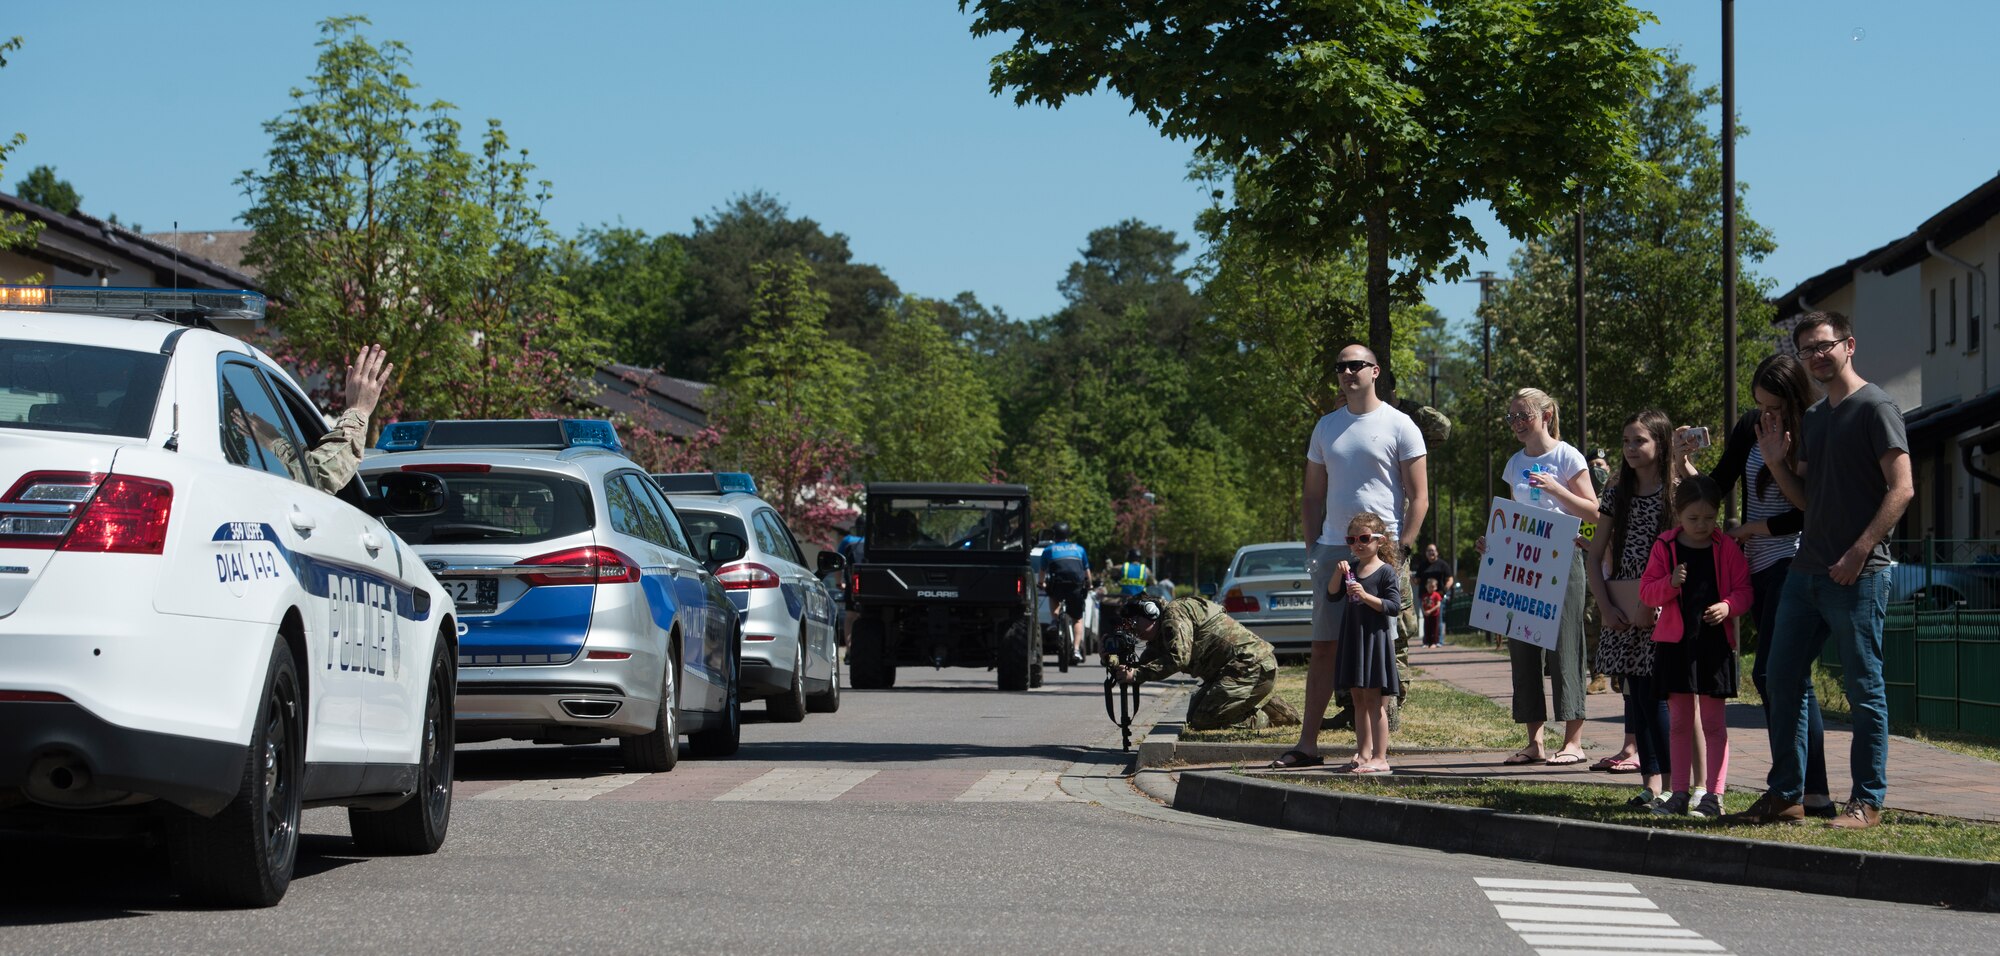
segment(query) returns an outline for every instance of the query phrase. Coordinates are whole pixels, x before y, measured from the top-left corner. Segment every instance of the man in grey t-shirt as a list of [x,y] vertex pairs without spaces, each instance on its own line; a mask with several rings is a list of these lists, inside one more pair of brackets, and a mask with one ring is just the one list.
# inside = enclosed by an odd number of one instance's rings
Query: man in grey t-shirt
[[1863,380],[1851,365],[1856,345],[1848,318],[1834,311],[1806,314],[1792,333],[1799,355],[1827,395],[1803,416],[1798,474],[1783,466],[1791,437],[1773,415],[1758,425],[1760,451],[1787,498],[1809,516],[1799,548],[1781,592],[1768,665],[1772,760],[1767,792],[1737,819],[1743,822],[1795,821],[1803,817],[1802,797],[1808,726],[1805,704],[1812,662],[1829,638],[1839,647],[1854,727],[1850,764],[1854,784],[1848,805],[1828,826],[1858,830],[1878,824],[1886,790],[1887,707],[1883,670],[1883,621],[1888,588],[1886,536],[1914,496],[1908,445],[1901,413],[1883,390]]

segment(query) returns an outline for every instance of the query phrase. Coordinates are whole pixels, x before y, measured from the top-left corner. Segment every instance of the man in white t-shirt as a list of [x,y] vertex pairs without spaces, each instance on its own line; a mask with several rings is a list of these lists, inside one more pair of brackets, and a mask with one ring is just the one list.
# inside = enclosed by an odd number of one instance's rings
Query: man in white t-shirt
[[1342,350],[1335,365],[1343,405],[1317,422],[1308,447],[1303,490],[1303,521],[1310,537],[1314,590],[1313,633],[1307,677],[1304,721],[1298,746],[1275,761],[1273,767],[1319,766],[1318,734],[1334,689],[1335,650],[1346,605],[1345,600],[1329,600],[1326,586],[1338,562],[1352,557],[1346,541],[1349,524],[1358,513],[1371,512],[1384,519],[1390,538],[1399,540],[1402,573],[1407,576],[1407,559],[1428,509],[1425,439],[1414,421],[1375,393],[1380,369],[1375,353],[1358,343]]

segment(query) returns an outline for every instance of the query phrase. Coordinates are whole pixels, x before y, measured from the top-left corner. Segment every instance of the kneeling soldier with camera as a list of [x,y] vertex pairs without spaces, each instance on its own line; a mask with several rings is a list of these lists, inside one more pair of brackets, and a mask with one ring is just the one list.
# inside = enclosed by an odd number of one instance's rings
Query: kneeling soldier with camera
[[1300,724],[1299,712],[1274,694],[1277,666],[1272,646],[1224,613],[1219,606],[1201,596],[1189,596],[1164,603],[1144,597],[1129,600],[1122,606],[1123,630],[1147,645],[1144,657],[1136,666],[1116,666],[1112,676],[1126,684],[1160,680],[1177,673],[1188,673],[1202,682],[1191,697],[1186,722],[1189,730],[1211,730],[1232,727],[1259,728]]

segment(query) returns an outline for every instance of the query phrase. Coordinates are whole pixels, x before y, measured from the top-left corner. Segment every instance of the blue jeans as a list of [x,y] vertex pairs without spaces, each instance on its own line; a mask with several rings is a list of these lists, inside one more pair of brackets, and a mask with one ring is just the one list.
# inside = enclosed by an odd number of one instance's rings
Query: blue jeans
[[[1782,591],[1792,559],[1786,558],[1761,571],[1754,572],[1751,577],[1757,633],[1757,644],[1751,676],[1761,698],[1767,729],[1771,726],[1772,710],[1767,676]],[[1809,795],[1830,795],[1823,744],[1823,718],[1812,684],[1808,680],[1803,688],[1807,719],[1807,752],[1805,764],[1804,792]]]
[[1888,722],[1883,666],[1883,625],[1889,580],[1885,569],[1864,574],[1851,586],[1838,586],[1826,575],[1793,571],[1789,573],[1782,588],[1766,675],[1771,711],[1772,767],[1768,781],[1771,792],[1795,803],[1802,799],[1809,741],[1808,708],[1811,666],[1825,642],[1831,638],[1839,649],[1853,723],[1853,738],[1850,760],[1853,779],[1851,798],[1880,809],[1885,799]]

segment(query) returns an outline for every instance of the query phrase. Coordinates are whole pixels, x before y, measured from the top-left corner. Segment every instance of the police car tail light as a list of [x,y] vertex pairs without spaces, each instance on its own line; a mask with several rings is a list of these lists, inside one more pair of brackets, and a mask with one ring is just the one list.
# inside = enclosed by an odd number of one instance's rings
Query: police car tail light
[[0,500],[0,547],[47,550],[58,548],[70,530],[77,513],[92,496],[104,478],[104,474],[67,471],[38,471],[25,474]]
[[1262,609],[1257,597],[1245,595],[1239,587],[1232,587],[1225,595],[1223,603],[1224,611],[1228,613],[1247,612],[1257,612]]
[[740,562],[724,566],[717,571],[715,576],[726,590],[741,590],[775,588],[780,586],[780,578],[774,570],[764,565],[752,562]]
[[84,508],[60,550],[76,552],[103,552],[160,554],[164,552],[173,496],[172,486],[165,481],[126,475],[112,475],[106,479]]
[[614,549],[589,546],[556,552],[522,560],[518,565],[547,567],[548,571],[521,575],[520,580],[530,586],[549,586],[591,584],[635,583],[640,580],[639,566],[630,558]]

